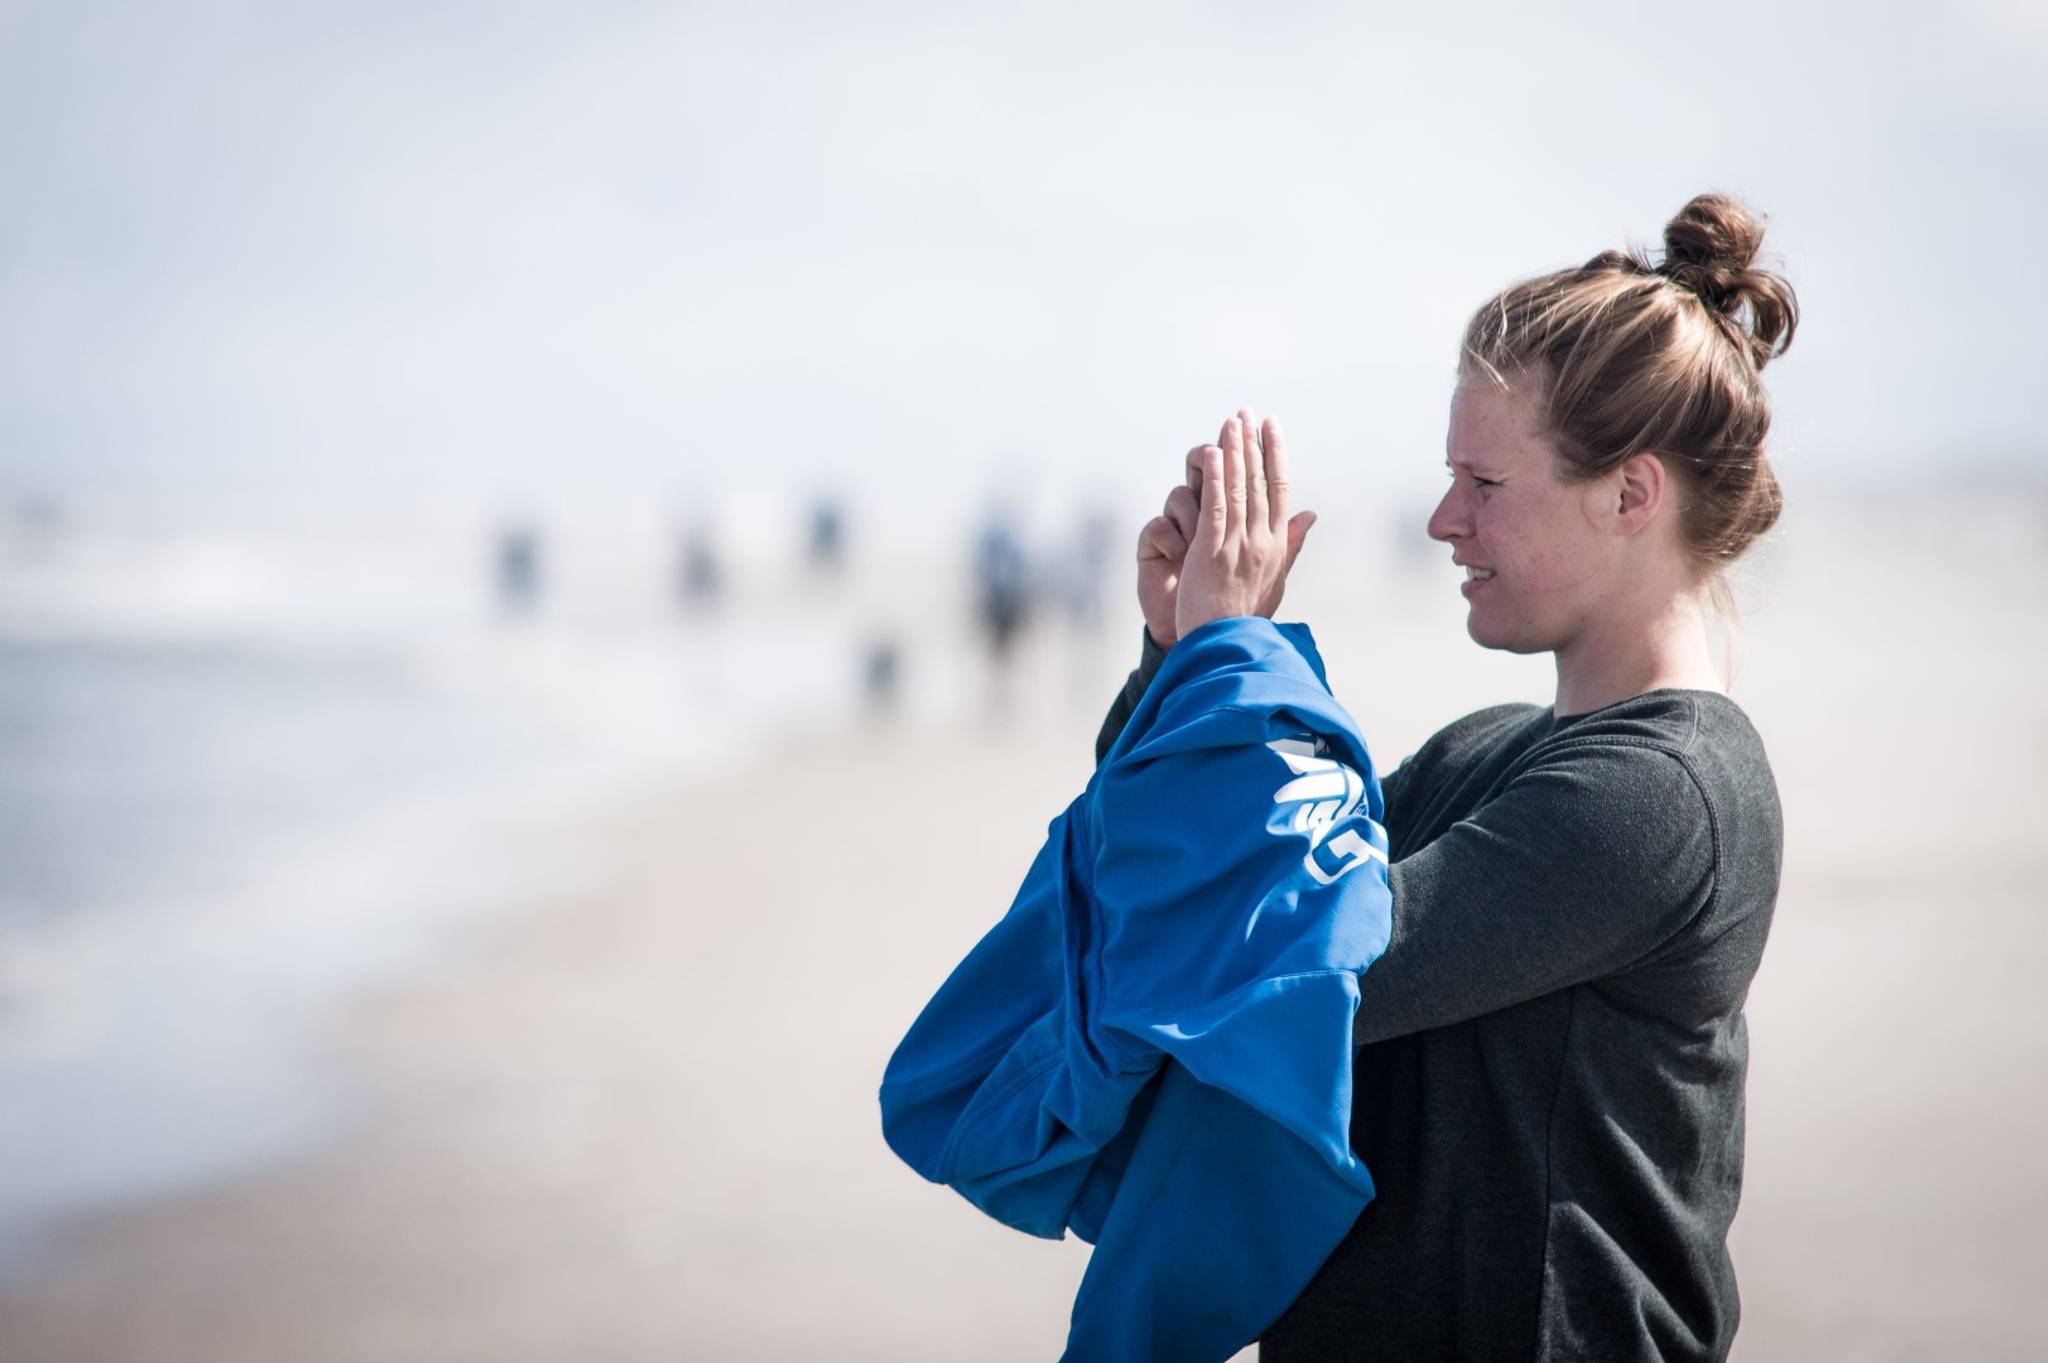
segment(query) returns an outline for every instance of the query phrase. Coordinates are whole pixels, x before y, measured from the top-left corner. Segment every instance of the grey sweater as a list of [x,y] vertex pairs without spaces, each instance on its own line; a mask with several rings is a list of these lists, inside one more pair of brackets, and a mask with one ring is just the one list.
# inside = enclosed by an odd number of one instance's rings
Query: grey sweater
[[[1715,692],[1664,688],[1573,717],[1523,703],[1490,707],[1447,725],[1382,781],[1392,856],[1393,931],[1389,948],[1362,978],[1351,1142],[1375,1177],[1379,1194],[1289,1311],[1263,1337],[1265,1363],[1317,1360],[1720,1360],[1728,1354],[1738,1323],[1738,1294],[1725,1240],[1740,1194],[1747,1039],[1742,1007],[1762,953],[1779,883],[1782,810],[1761,740],[1738,704]],[[1146,634],[1143,658],[1109,713],[1096,747],[1099,762],[1165,657]]]

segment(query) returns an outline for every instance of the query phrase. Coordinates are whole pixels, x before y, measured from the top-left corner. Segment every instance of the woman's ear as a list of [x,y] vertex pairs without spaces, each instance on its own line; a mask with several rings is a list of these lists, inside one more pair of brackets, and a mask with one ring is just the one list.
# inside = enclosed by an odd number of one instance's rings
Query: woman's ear
[[1624,534],[1633,536],[1653,522],[1668,497],[1675,493],[1667,468],[1659,456],[1645,451],[1630,457],[1619,466],[1613,492],[1615,498],[1614,509],[1618,525]]

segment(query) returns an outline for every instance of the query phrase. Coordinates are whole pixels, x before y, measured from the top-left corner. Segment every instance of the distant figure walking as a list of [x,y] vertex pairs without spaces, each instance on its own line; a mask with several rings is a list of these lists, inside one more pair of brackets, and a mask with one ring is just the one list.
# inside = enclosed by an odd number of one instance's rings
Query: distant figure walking
[[541,590],[541,549],[538,529],[530,524],[518,523],[502,527],[497,535],[495,569],[497,598],[501,608],[514,613],[528,613],[537,606]]
[[861,659],[861,688],[868,713],[874,717],[885,717],[894,713],[899,703],[901,676],[901,645],[893,632],[875,635],[868,643]]
[[983,526],[975,550],[975,578],[977,586],[977,618],[990,654],[990,693],[991,708],[999,712],[1009,709],[1008,680],[1016,637],[1029,618],[1031,599],[1030,569],[1026,553],[1011,523],[1001,510],[994,511]]
[[700,523],[691,527],[682,537],[678,563],[677,591],[680,602],[687,608],[699,608],[715,605],[724,593],[724,570],[715,539],[708,526]]
[[845,537],[846,530],[843,512],[835,499],[821,496],[812,506],[807,541],[807,560],[813,572],[826,576],[835,576],[843,570],[846,550]]

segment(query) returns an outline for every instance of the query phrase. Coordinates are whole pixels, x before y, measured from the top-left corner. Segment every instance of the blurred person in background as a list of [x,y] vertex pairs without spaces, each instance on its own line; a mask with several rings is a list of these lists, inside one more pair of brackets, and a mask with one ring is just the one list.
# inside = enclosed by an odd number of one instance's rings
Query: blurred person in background
[[722,559],[714,532],[709,524],[701,520],[693,523],[679,539],[676,582],[678,601],[687,611],[714,607],[723,595],[725,586]]
[[806,537],[806,561],[813,572],[822,577],[836,577],[844,568],[846,552],[846,531],[844,511],[835,497],[821,495],[812,503]]
[[861,691],[867,716],[877,719],[893,717],[899,708],[900,700],[903,647],[896,630],[877,630],[867,640],[861,654]]
[[495,574],[496,594],[500,607],[508,613],[523,614],[537,607],[542,588],[540,532],[535,525],[518,521],[501,527],[496,537],[495,556]]
[[[1360,980],[1351,1140],[1379,1189],[1336,1252],[1261,1341],[1264,1360],[1720,1360],[1739,1324],[1737,1284],[1725,1241],[1741,1189],[1747,1036],[1743,1008],[1773,917],[1782,851],[1781,806],[1762,740],[1716,670],[1705,630],[1710,608],[1733,614],[1722,572],[1777,520],[1781,497],[1764,449],[1771,414],[1759,370],[1792,341],[1797,301],[1785,279],[1754,266],[1762,228],[1739,202],[1703,194],[1667,224],[1662,262],[1619,251],[1506,288],[1474,313],[1464,335],[1446,442],[1451,481],[1427,528],[1466,570],[1467,632],[1481,647],[1555,656],[1555,703],[1494,705],[1446,725],[1383,781],[1394,905],[1391,944]],[[1108,714],[1097,749],[1106,753],[1176,640],[1218,618],[1273,614],[1313,515],[1289,516],[1282,431],[1244,411],[1188,457],[1189,477],[1140,534],[1138,588],[1146,625],[1141,662]]]
[[1006,509],[993,505],[985,519],[974,546],[974,578],[976,586],[976,617],[989,652],[988,696],[990,713],[998,716],[1008,712],[1011,702],[1010,689],[1016,639],[1029,617],[1032,592],[1031,567],[1024,547]]

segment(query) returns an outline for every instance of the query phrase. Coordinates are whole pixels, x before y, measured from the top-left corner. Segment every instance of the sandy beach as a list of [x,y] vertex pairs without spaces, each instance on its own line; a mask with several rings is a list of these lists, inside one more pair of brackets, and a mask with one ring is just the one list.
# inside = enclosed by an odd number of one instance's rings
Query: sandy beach
[[[1086,1246],[1029,1240],[901,1167],[880,1140],[874,1091],[887,1054],[930,991],[1006,904],[1049,819],[1080,785],[1120,656],[1096,698],[1061,686],[998,733],[974,717],[803,733],[608,810],[569,832],[605,873],[582,894],[534,903],[477,927],[457,970],[365,1000],[335,1033],[325,1061],[358,1076],[372,1102],[321,1154],[216,1187],[73,1225],[45,1258],[40,1280],[0,1296],[0,1355],[9,1363],[360,1363],[364,1360],[1047,1359],[1057,1355]],[[1745,1312],[1734,1356],[1742,1360],[2039,1358],[2048,1348],[2032,1299],[2048,1274],[2048,1106],[2040,1099],[2048,933],[2039,916],[2041,795],[2029,775],[2048,751],[2040,630],[1998,669],[1968,669],[1966,651],[2000,608],[1937,610],[1900,577],[1851,609],[1797,583],[1750,628],[1754,670],[1738,691],[1771,743],[1787,808],[1788,859],[1775,932],[1752,997],[1747,1186],[1733,1241]],[[1434,605],[1388,616],[1376,640],[1323,627],[1338,695],[1380,721],[1395,754],[1471,704],[1513,695],[1545,702],[1540,662],[1489,671]],[[1363,682],[1367,650],[1393,638],[1417,666],[1405,689]],[[1879,611],[1915,619],[1915,647],[1894,649]],[[1304,617],[1327,619],[1338,605],[1305,586]]]

